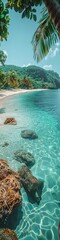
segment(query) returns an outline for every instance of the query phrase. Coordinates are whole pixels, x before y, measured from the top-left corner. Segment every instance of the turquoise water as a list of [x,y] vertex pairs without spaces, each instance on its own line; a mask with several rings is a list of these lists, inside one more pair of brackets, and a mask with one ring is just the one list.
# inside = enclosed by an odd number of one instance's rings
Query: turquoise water
[[[38,206],[37,203],[33,203],[29,200],[27,195],[23,188],[21,191],[22,193],[22,217],[20,217],[20,209],[18,213],[18,220],[16,215],[15,218],[15,223],[14,227],[12,226],[12,222],[10,227],[13,228],[16,232],[19,240],[58,240],[58,226],[60,219],[60,90],[35,92],[31,93],[27,93],[10,97],[3,100],[3,105],[0,110],[0,158],[7,159],[9,164],[11,168],[17,171],[20,167],[20,163],[14,160],[14,151],[21,149],[29,151],[34,155],[35,159],[35,165],[31,169],[33,175],[39,179],[44,179],[44,186],[42,194],[42,199]],[[29,141],[31,140],[21,138],[21,130],[25,129],[30,129],[35,131],[38,135],[38,139]],[[13,117],[17,120],[17,125],[13,126],[9,125],[4,125],[2,124],[7,117]],[[8,142],[10,144],[4,148],[2,146],[4,142]]]

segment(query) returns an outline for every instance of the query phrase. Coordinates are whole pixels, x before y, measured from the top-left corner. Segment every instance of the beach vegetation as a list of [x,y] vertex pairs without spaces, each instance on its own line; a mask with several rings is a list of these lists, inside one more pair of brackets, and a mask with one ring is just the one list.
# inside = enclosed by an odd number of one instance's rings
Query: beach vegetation
[[46,70],[42,68],[35,66],[23,67],[23,68],[11,65],[7,65],[5,66],[0,66],[0,88],[14,88],[29,89],[44,88],[51,89],[55,89],[60,88],[60,79],[59,75],[55,72],[50,70]]

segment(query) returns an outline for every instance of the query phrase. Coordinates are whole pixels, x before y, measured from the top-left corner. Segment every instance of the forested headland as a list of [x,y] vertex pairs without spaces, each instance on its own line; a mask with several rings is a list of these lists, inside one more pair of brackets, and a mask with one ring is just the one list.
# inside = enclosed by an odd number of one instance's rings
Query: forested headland
[[31,89],[41,88],[54,89],[60,88],[60,76],[56,72],[49,70],[45,70],[42,68],[35,66],[32,65],[27,67],[19,67],[12,65],[7,65],[3,66],[0,66],[0,89],[3,88],[7,89],[14,88]]

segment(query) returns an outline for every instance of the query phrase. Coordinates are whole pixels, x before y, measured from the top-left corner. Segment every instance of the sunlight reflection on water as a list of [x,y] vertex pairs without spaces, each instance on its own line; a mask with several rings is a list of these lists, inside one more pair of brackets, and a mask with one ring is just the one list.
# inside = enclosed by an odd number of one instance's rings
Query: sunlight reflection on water
[[[22,149],[30,151],[34,155],[35,159],[35,165],[31,169],[33,175],[40,179],[40,178],[44,180],[44,187],[42,195],[42,199],[39,205],[35,204],[37,203],[32,204],[28,199],[26,192],[22,188],[22,211],[23,213],[22,218],[19,223],[15,229],[19,240],[58,240],[58,227],[60,216],[60,129],[58,128],[58,124],[60,127],[60,108],[59,103],[60,95],[60,91],[56,90],[57,91],[42,91],[38,93],[29,93],[8,98],[8,102],[5,98],[4,108],[5,106],[5,113],[2,114],[1,118],[2,124],[6,117],[13,116],[17,121],[17,126],[7,126],[3,125],[0,128],[0,158],[7,159],[9,163],[10,167],[11,167],[17,171],[20,166],[19,162],[15,161],[14,156],[14,152],[17,150]],[[21,139],[21,130],[25,129],[30,129],[34,130],[38,135],[38,139],[30,141],[26,139]],[[10,144],[3,149],[2,146],[6,141]]]

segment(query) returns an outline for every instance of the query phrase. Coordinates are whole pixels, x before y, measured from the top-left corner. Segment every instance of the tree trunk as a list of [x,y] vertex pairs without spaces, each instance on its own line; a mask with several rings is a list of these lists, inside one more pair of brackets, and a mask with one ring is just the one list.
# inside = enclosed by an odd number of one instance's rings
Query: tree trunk
[[60,5],[57,0],[43,0],[48,10],[50,16],[58,31],[58,32],[60,38]]

